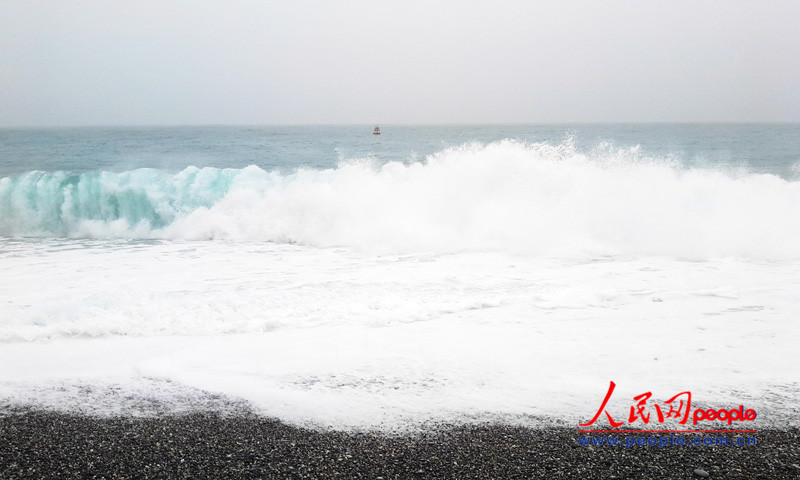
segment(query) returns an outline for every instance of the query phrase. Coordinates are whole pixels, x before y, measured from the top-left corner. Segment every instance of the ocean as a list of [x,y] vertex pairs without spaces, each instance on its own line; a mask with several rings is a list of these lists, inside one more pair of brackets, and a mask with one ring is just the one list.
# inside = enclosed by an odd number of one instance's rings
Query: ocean
[[391,431],[435,421],[577,424],[594,416],[612,380],[618,386],[608,407],[624,416],[636,395],[648,391],[661,400],[689,390],[696,405],[757,408],[759,425],[783,426],[797,422],[800,357],[800,124],[580,124],[573,125],[381,126],[382,135],[372,135],[373,126],[157,127],[0,129],[0,410],[32,407],[99,415],[152,415],[240,405],[296,425]]

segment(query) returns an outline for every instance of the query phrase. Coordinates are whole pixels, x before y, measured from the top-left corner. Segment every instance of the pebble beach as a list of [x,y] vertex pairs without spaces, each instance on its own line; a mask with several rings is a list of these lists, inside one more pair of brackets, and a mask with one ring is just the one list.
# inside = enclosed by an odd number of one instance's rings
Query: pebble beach
[[579,445],[577,428],[532,428],[490,424],[463,426],[441,424],[413,434],[398,435],[315,430],[293,427],[279,421],[251,414],[197,413],[146,418],[127,417],[103,418],[35,410],[16,410],[0,416],[0,479],[77,478],[116,479],[134,478],[151,479],[259,478],[264,479],[548,479],[688,479],[693,478],[748,479],[800,479],[800,429],[762,430],[756,435],[758,444],[744,447],[719,446],[619,447]]

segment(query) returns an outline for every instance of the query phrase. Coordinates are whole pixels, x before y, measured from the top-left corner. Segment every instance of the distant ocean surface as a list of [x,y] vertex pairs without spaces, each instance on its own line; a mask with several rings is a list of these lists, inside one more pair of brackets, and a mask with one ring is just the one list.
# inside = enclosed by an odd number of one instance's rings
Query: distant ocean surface
[[382,135],[372,135],[372,126],[168,127],[0,129],[0,406],[31,405],[96,413],[148,414],[134,398],[145,398],[160,411],[180,410],[207,393],[244,401],[265,414],[299,424],[354,428],[388,428],[435,419],[473,421],[492,418],[521,423],[535,418],[580,419],[594,415],[611,379],[620,385],[620,411],[641,391],[658,390],[668,397],[689,389],[706,403],[758,404],[764,422],[787,422],[786,410],[798,407],[800,353],[800,124],[578,124],[490,126],[381,126]]

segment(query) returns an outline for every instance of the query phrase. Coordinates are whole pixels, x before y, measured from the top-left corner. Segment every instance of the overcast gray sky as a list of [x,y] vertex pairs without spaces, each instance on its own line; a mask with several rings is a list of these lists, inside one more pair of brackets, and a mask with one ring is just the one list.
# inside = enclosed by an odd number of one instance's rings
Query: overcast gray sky
[[800,1],[749,1],[573,1],[437,0],[237,1],[0,0],[0,126],[36,125],[426,123],[609,122],[626,121],[800,121]]

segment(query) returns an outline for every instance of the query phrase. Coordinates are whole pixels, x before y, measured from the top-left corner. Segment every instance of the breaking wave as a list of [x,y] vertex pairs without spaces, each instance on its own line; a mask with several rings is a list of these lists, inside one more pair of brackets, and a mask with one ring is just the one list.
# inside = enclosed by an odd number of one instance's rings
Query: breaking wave
[[290,174],[266,171],[254,166],[238,169],[188,168],[176,174],[154,169],[139,169],[117,173],[30,172],[17,177],[0,179],[0,236],[148,239],[177,239],[286,242],[322,247],[343,246],[377,252],[493,250],[552,255],[659,255],[700,258],[731,255],[766,259],[800,257],[800,183],[770,175],[705,169],[689,169],[647,158],[635,149],[620,150],[604,145],[589,153],[579,152],[569,140],[561,144],[506,142],[471,144],[439,151],[422,162],[377,164],[368,160],[349,161],[329,170],[299,170]]

